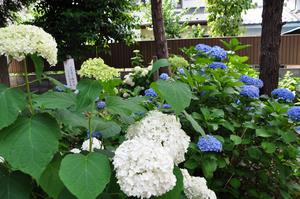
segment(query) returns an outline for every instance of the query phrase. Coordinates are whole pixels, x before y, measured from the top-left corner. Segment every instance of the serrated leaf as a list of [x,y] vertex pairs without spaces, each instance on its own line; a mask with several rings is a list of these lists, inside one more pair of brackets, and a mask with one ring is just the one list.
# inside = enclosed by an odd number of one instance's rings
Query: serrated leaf
[[37,102],[37,106],[42,107],[48,109],[61,109],[68,108],[73,105],[75,105],[75,96],[73,93],[55,92],[48,92],[41,95],[39,95],[33,98],[33,100],[36,104]]
[[177,179],[175,187],[170,191],[163,195],[159,197],[156,198],[159,199],[179,199],[181,194],[183,191],[183,176],[180,169],[177,167],[175,167],[174,170],[174,174],[176,177],[176,181]]
[[35,73],[38,80],[41,81],[41,79],[44,67],[44,62],[42,58],[43,57],[41,57],[36,54],[33,54],[30,56],[34,64],[35,69]]
[[168,59],[160,59],[156,61],[153,63],[152,71],[151,69],[150,75],[151,75],[158,70],[163,67],[167,67],[170,66],[170,61],[169,63]]
[[93,131],[100,131],[102,134],[103,138],[107,138],[112,137],[117,135],[121,132],[121,128],[118,124],[113,121],[108,121],[98,118],[96,118],[92,121]]
[[62,161],[59,173],[61,179],[70,192],[76,196],[80,199],[94,199],[103,192],[104,189],[110,180],[111,172],[109,161],[107,157],[99,153],[89,153],[88,155],[76,154],[71,154],[66,156]]
[[240,136],[234,135],[230,135],[230,141],[231,139],[234,143],[234,145],[238,145],[242,143],[242,140]]
[[106,97],[106,107],[109,112],[113,114],[125,115],[128,116],[132,114],[133,113],[144,112],[145,114],[146,110],[143,106],[140,105],[141,102],[137,99],[141,99],[139,98],[133,99],[129,99],[125,100],[120,97],[116,96],[110,96]]
[[177,81],[169,81],[159,80],[156,82],[152,82],[151,86],[160,96],[162,98],[169,104],[171,105],[176,114],[178,114],[184,110],[185,108],[189,106],[192,98],[192,93],[189,86],[187,84]]
[[51,117],[47,114],[37,114],[29,118],[25,117],[21,117],[12,125],[0,131],[0,155],[4,157],[7,162],[14,168],[22,171],[32,176],[37,180],[46,168],[48,164],[52,159],[54,154],[58,151],[58,141],[60,137],[60,130],[58,125],[56,121]]
[[15,121],[20,113],[26,106],[26,97],[24,93],[17,89],[15,89],[9,88],[1,84],[0,85],[0,129],[1,129],[10,125]]
[[275,152],[276,148],[276,145],[272,143],[268,142],[262,142],[261,145],[263,149],[264,149],[266,153],[270,153],[270,154]]
[[101,91],[102,91],[102,87],[99,81],[87,79],[86,79],[79,81],[77,88],[79,90],[79,94],[77,95],[76,104],[77,110],[81,110],[89,106],[94,103],[95,103],[96,98],[99,96]]
[[61,157],[56,157],[47,167],[46,169],[41,176],[39,180],[39,184],[48,195],[55,199],[57,199],[59,195],[63,190],[64,189],[64,185],[60,179],[58,174],[61,161]]
[[268,130],[264,129],[256,129],[256,136],[263,137],[268,138],[266,137],[271,137],[272,135]]
[[215,172],[217,168],[217,164],[218,165],[216,160],[214,159],[210,159],[206,158],[208,159],[203,159],[201,163],[202,170],[205,177],[208,178],[212,178],[213,176],[214,170]]
[[84,115],[85,114],[74,112],[72,112],[66,109],[60,109],[62,110],[58,110],[55,112],[55,116],[58,121],[63,123],[63,124],[71,126],[75,128],[78,127],[86,127],[87,125],[87,120]]

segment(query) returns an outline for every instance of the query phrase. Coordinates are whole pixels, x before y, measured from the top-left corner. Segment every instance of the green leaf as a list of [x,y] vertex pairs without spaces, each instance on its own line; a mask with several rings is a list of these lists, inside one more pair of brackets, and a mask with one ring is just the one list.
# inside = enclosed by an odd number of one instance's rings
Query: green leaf
[[159,197],[156,198],[159,199],[179,199],[181,195],[181,194],[183,191],[183,176],[180,169],[177,167],[174,168],[174,173],[176,177],[177,180],[176,183],[175,187],[170,191],[163,195]]
[[1,129],[10,125],[15,121],[20,113],[26,106],[26,95],[17,89],[15,89],[9,88],[1,84],[0,85],[0,129]]
[[142,106],[140,104],[139,98],[133,98],[126,100],[122,99],[121,97],[115,96],[110,96],[106,97],[106,107],[109,112],[113,114],[124,115],[130,116],[129,115],[133,114],[131,113],[146,112],[146,109]]
[[238,145],[242,143],[242,140],[240,136],[234,135],[230,135],[230,141],[231,139],[234,143],[234,145]]
[[152,71],[151,69],[150,75],[151,75],[158,70],[163,67],[167,67],[171,65],[169,61],[167,60],[169,59],[160,59],[156,61],[153,63]]
[[194,118],[185,111],[184,112],[184,113],[186,117],[186,118],[191,124],[195,131],[199,133],[203,136],[205,136],[205,133],[203,129],[202,128]]
[[215,159],[207,158],[205,159],[203,159],[201,163],[202,170],[205,177],[206,178],[212,178],[213,176],[214,170],[215,172],[217,168],[217,164],[218,165],[216,160]]
[[236,178],[232,178],[230,181],[230,185],[236,189],[238,189],[241,185],[241,184],[240,180]]
[[60,179],[58,174],[61,161],[61,157],[57,157],[59,158],[54,158],[54,160],[48,165],[46,169],[41,176],[39,180],[39,184],[48,195],[55,199],[57,199],[59,195],[62,191],[64,189],[64,185]]
[[266,153],[270,153],[270,154],[275,152],[276,148],[276,145],[272,143],[268,142],[262,142],[261,145],[263,149],[264,149]]
[[25,175],[20,172],[16,172],[8,173],[4,168],[0,167],[0,198],[3,199],[31,199],[30,195],[31,193],[31,181],[30,177]]
[[79,81],[77,89],[79,90],[79,94],[77,96],[77,100],[76,104],[77,106],[77,110],[81,110],[85,108],[94,103],[95,103],[96,98],[99,96],[102,89],[100,82],[95,80],[86,79]]
[[44,62],[42,58],[43,57],[41,57],[36,54],[34,54],[30,56],[34,64],[35,68],[35,73],[38,80],[41,81],[41,79],[44,67]]
[[254,147],[250,147],[248,150],[248,155],[253,159],[257,160],[261,158],[262,154],[262,153],[258,148]]
[[75,105],[75,95],[72,93],[54,92],[48,92],[41,95],[39,95],[33,98],[33,100],[36,104],[37,102],[37,106],[42,107],[48,109],[61,109],[68,108],[73,105]]
[[71,126],[75,128],[78,127],[86,127],[87,123],[87,119],[85,118],[84,114],[75,112],[72,112],[66,109],[60,109],[62,110],[57,110],[55,114],[55,117],[58,121],[63,123],[63,124]]
[[58,141],[60,137],[60,130],[58,125],[56,121],[51,117],[47,114],[37,114],[29,118],[25,117],[21,117],[11,126],[0,131],[0,155],[4,157],[11,165],[14,168],[22,171],[31,175],[37,180],[46,168],[48,164],[52,159],[54,154],[58,151]]
[[117,135],[121,132],[121,128],[118,124],[113,121],[108,121],[98,118],[96,118],[92,121],[93,131],[100,131],[102,134],[103,138],[107,138],[112,137]]
[[173,110],[178,114],[182,111],[187,107],[189,106],[192,98],[192,93],[189,86],[187,84],[177,81],[170,81],[159,80],[156,82],[152,82],[151,87],[159,94],[161,98],[165,99],[167,103],[171,105]]
[[287,143],[293,142],[297,140],[297,137],[295,133],[291,132],[287,132],[283,133],[281,137],[284,142]]
[[76,196],[80,199],[95,199],[98,195],[102,193],[107,184],[109,183],[111,174],[111,170],[108,158],[100,153],[89,153],[88,155],[76,154],[71,154],[66,156],[62,161],[59,173],[61,179],[70,192]]
[[256,136],[263,137],[268,138],[266,137],[271,137],[272,135],[268,130],[264,129],[256,129]]

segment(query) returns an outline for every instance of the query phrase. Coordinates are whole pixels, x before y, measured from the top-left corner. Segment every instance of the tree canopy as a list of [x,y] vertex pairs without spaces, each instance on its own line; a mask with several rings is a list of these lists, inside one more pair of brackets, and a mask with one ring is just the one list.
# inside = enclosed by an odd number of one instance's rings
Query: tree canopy
[[209,13],[208,20],[208,25],[210,29],[211,36],[235,36],[239,35],[242,31],[241,29],[242,19],[242,13],[252,7],[252,0],[207,0],[207,12]]
[[128,42],[132,41],[133,37],[132,31],[136,24],[136,21],[133,12],[136,7],[134,1],[126,0],[75,0],[41,0],[37,5],[35,10],[37,15],[34,24],[39,26],[54,36],[58,44],[60,59],[65,59],[66,55],[71,55],[73,57],[79,57],[84,49],[86,45],[96,45],[103,48],[107,47],[109,42],[113,41],[117,42],[122,41]]

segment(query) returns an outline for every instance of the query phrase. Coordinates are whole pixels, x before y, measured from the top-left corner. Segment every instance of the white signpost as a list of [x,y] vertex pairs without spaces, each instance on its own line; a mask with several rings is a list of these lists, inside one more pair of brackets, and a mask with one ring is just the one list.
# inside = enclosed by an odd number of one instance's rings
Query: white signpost
[[64,61],[65,78],[66,76],[67,85],[69,88],[75,90],[77,86],[78,81],[77,80],[75,65],[74,60],[75,59],[71,58]]

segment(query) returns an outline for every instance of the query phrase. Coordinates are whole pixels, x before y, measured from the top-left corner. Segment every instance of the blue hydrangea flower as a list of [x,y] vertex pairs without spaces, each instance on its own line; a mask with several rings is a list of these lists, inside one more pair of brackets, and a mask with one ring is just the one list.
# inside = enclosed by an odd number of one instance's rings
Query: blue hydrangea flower
[[159,77],[161,78],[159,79],[166,80],[169,78],[169,75],[166,73],[162,73]]
[[171,107],[171,105],[169,104],[163,104],[162,107],[164,109],[170,109]]
[[195,48],[197,50],[202,53],[208,54],[207,53],[211,50],[211,47],[205,44],[197,44]]
[[152,88],[148,88],[150,89],[146,89],[145,92],[144,90],[145,96],[150,97],[157,97],[157,94]]
[[104,109],[106,107],[106,103],[103,101],[98,101],[96,104],[97,108],[100,109]]
[[209,56],[218,60],[223,60],[227,58],[227,51],[222,48],[218,46],[215,46],[211,48],[207,53]]
[[245,75],[243,75],[240,77],[240,81],[247,85],[251,85],[255,86],[259,88],[262,88],[263,86],[263,81],[257,78],[253,78]]
[[214,137],[210,135],[208,135],[200,137],[198,142],[197,145],[200,150],[200,151],[204,152],[208,152],[212,151],[217,152],[221,152],[222,150],[222,146],[221,142]]
[[185,73],[184,69],[182,68],[178,68],[178,72],[182,75],[186,74]]
[[297,133],[300,134],[300,126],[297,126],[294,128]]
[[[97,131],[96,131],[92,133],[92,137],[99,139],[102,138],[102,133]],[[90,137],[90,134],[88,130],[87,132],[87,139],[91,138]]]
[[214,62],[208,65],[208,67],[212,69],[218,69],[216,68],[226,69],[227,67],[224,63],[220,62]]
[[238,98],[235,103],[238,105],[242,104],[241,103],[241,102]]
[[257,87],[250,85],[246,85],[242,87],[240,93],[241,96],[252,98],[258,98],[259,96],[259,89]]
[[291,120],[296,121],[300,121],[300,106],[295,106],[291,108],[290,108],[287,113],[288,116]]
[[294,93],[289,90],[290,89],[282,88],[276,88],[278,89],[274,89],[271,93],[272,97],[280,99],[283,99],[284,101],[291,102],[293,101],[295,97]]

